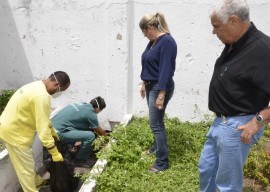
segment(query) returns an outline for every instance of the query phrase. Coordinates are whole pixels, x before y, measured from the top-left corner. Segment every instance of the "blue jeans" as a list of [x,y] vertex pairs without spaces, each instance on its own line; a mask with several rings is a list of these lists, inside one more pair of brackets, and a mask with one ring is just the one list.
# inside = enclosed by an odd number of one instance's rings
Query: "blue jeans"
[[251,144],[246,144],[242,143],[241,138],[242,130],[237,130],[237,126],[243,125],[250,121],[254,115],[249,115],[245,116],[227,117],[225,123],[220,117],[216,117],[208,132],[206,136],[207,139],[204,145],[199,162],[200,192],[216,192],[218,188],[220,192],[242,192],[243,178],[243,167],[252,146],[255,143],[259,140],[263,133],[264,128],[263,128],[253,136]]
[[174,90],[174,83],[172,83],[172,85],[170,89],[165,91],[167,92],[166,93],[162,110],[158,110],[156,107],[156,100],[158,96],[159,91],[157,88],[157,84],[151,84],[146,86],[146,96],[149,109],[149,119],[150,127],[154,136],[154,143],[152,147],[150,148],[150,152],[156,152],[156,161],[154,165],[155,168],[159,170],[164,170],[168,168],[169,167],[168,152],[167,138],[166,135],[164,121],[165,110],[168,103],[171,98],[172,98]]
[[80,160],[86,160],[88,159],[91,152],[91,147],[92,143],[95,138],[95,134],[91,131],[88,131],[78,130],[74,128],[70,128],[69,126],[69,131],[63,132],[58,132],[58,134],[60,138],[63,142],[73,144],[77,142],[77,141],[81,141],[81,145],[79,150],[77,154],[76,153],[76,158]]

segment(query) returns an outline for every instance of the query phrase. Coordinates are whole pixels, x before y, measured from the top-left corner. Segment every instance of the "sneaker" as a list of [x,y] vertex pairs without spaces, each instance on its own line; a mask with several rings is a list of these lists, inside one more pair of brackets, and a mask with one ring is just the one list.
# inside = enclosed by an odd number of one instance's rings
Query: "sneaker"
[[45,178],[41,184],[37,186],[37,188],[39,191],[44,188],[48,188],[46,187],[50,186],[49,179],[46,179],[45,181]]
[[49,184],[49,180],[47,179],[45,179],[38,174],[36,174],[35,177],[35,184],[37,188],[40,188],[44,186]]
[[69,153],[71,158],[74,159],[76,155],[80,148],[80,146],[74,146],[70,149]]

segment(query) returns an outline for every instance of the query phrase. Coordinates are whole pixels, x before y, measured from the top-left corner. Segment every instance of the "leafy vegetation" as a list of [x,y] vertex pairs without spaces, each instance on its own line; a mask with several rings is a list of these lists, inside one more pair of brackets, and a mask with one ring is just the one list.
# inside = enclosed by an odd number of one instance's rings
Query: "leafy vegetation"
[[[153,141],[153,137],[149,127],[148,118],[134,118],[127,127],[121,126],[117,126],[109,138],[101,137],[94,142],[95,150],[101,150],[97,155],[99,159],[106,159],[108,162],[106,169],[102,174],[98,176],[96,191],[108,192],[121,191],[129,192],[130,191],[153,191],[157,192],[168,191],[182,191],[187,192],[192,191],[198,191],[199,182],[197,165],[201,150],[205,140],[205,135],[211,123],[208,116],[207,122],[192,123],[179,121],[177,118],[165,119],[166,129],[168,140],[169,149],[170,169],[156,174],[148,173],[147,169],[154,164],[155,159],[154,155],[146,156],[145,151],[150,148]],[[258,144],[253,146],[245,166],[244,173],[245,177],[249,178],[263,186],[265,192],[270,191],[270,139],[270,131],[268,126],[265,131],[264,135],[260,140]],[[14,94],[15,90],[2,90],[0,93],[0,114],[1,114],[10,98]],[[256,190],[251,187],[246,187],[243,191],[248,192],[263,191],[261,188]],[[79,176],[82,180],[87,181],[89,174]],[[103,148],[109,139],[111,147],[107,147]],[[0,152],[4,149],[0,139]]]
[[[197,163],[205,140],[205,136],[211,123],[210,121],[196,123],[182,122],[175,118],[171,119],[166,118],[165,121],[168,140],[169,149],[170,169],[156,174],[148,173],[147,169],[154,164],[155,159],[154,155],[146,156],[145,152],[151,145],[153,141],[152,135],[147,118],[134,118],[127,127],[119,126],[111,133],[110,142],[111,147],[105,147],[97,154],[100,159],[106,159],[108,163],[105,170],[100,175],[96,176],[97,182],[96,191],[108,192],[121,191],[129,192],[140,191],[148,192],[152,191],[159,192],[176,191],[191,192],[198,191],[199,184]],[[244,188],[244,192],[270,191],[267,187],[269,184],[270,163],[269,142],[266,143],[270,136],[270,132],[268,129],[265,134],[258,144],[253,147],[245,167],[245,176],[254,179],[262,184],[256,188],[253,186],[248,186]],[[95,146],[98,150],[103,143],[104,138],[100,140],[95,140]],[[263,190],[262,185],[266,188]]]
[[[0,115],[1,115],[3,111],[9,100],[16,90],[3,90],[1,91],[0,92]],[[1,141],[0,139],[0,153],[5,148],[2,142]]]
[[2,113],[9,100],[13,94],[14,94],[16,90],[12,90],[14,89],[10,90],[1,90],[0,93],[0,114]]
[[168,139],[170,164],[171,168],[158,174],[148,173],[147,170],[150,166],[154,164],[155,159],[154,155],[146,156],[144,152],[150,147],[153,141],[153,137],[149,127],[148,120],[147,118],[136,118],[126,127],[117,127],[113,133],[111,133],[111,147],[105,148],[98,153],[98,157],[107,159],[108,163],[106,170],[99,176],[96,188],[96,191],[109,192],[118,191],[157,191],[193,191],[198,191],[198,175],[197,164],[204,141],[206,133],[210,124],[206,122],[195,123],[181,122],[177,119],[166,119],[165,121]]
[[259,140],[258,144],[253,146],[251,150],[251,152],[247,160],[244,171],[245,176],[256,180],[257,181],[266,188],[267,191],[270,191],[270,147],[269,149],[270,143],[270,139],[269,141],[270,133],[269,126],[265,129],[264,134],[264,136]]

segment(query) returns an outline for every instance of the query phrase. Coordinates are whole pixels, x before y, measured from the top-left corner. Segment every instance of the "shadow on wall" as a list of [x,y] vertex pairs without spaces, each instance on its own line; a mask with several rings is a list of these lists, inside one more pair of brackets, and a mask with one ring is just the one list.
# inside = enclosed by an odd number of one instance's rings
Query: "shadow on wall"
[[32,81],[33,80],[31,70],[27,59],[17,27],[8,0],[1,0],[0,3],[0,59],[0,90],[5,89],[12,89],[20,87],[22,85]]

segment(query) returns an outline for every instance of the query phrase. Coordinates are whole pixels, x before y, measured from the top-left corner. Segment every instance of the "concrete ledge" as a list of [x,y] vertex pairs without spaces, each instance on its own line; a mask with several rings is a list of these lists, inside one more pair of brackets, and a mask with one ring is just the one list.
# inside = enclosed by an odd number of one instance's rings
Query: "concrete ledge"
[[4,159],[7,155],[8,153],[6,149],[4,149],[0,154],[0,160]]
[[1,177],[0,184],[0,191],[7,192],[13,192],[17,185],[18,187],[19,182],[17,178],[17,176],[11,162],[10,161],[9,157],[8,152],[5,148],[0,154],[0,179]]
[[[107,161],[105,160],[98,160],[94,166],[91,170],[89,175],[89,179],[88,177],[87,182],[84,183],[80,189],[79,192],[91,192],[95,189],[96,183],[96,179],[95,179],[97,176],[102,173],[106,165],[107,165]],[[128,114],[124,116],[124,117],[120,123],[121,125],[125,126],[129,123],[132,118],[132,114]],[[107,147],[110,147],[110,143],[109,143]],[[93,177],[95,176],[95,178]]]
[[[17,191],[16,188],[17,190],[19,185],[20,186],[16,173],[10,160],[8,152],[5,148],[0,154],[0,192],[12,192]],[[38,170],[42,165],[42,146],[36,134],[35,137],[32,148],[35,161],[35,169]]]

